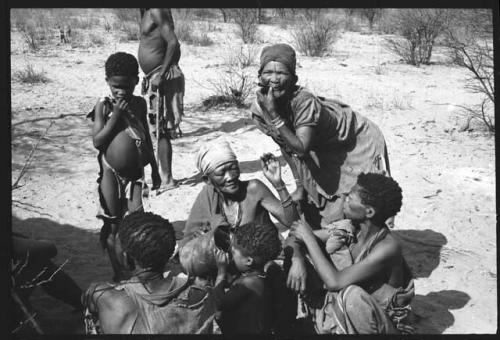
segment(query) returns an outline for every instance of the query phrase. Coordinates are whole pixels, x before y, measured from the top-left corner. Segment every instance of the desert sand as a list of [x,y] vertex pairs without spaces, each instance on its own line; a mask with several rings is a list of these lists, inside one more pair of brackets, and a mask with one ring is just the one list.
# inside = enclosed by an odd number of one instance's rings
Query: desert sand
[[[430,65],[417,68],[403,63],[382,47],[383,35],[360,32],[342,32],[329,56],[318,58],[299,54],[297,72],[300,84],[320,95],[339,99],[377,123],[386,137],[393,176],[403,188],[404,202],[393,231],[402,241],[406,257],[415,276],[416,296],[412,305],[417,318],[417,333],[495,333],[497,329],[497,297],[495,159],[494,138],[478,126],[471,131],[459,131],[465,120],[458,105],[473,105],[480,102],[480,97],[464,89],[465,71],[449,64],[443,50],[437,45]],[[92,122],[84,117],[100,97],[109,93],[104,77],[104,62],[111,53],[123,51],[137,55],[138,41],[117,42],[103,29],[101,33],[107,43],[100,47],[72,48],[68,45],[53,46],[37,53],[28,53],[18,33],[12,32],[11,61],[12,72],[24,68],[28,61],[37,69],[43,69],[51,81],[44,84],[27,85],[12,79],[12,182],[16,180],[29,152],[52,121],[52,126],[39,145],[28,171],[21,181],[22,187],[12,191],[12,229],[37,239],[49,239],[58,247],[57,264],[70,261],[63,267],[83,289],[91,282],[111,279],[112,273],[108,258],[99,247],[98,235],[101,224],[95,217],[97,209],[96,182],[98,166],[91,136]],[[146,209],[162,215],[181,230],[196,196],[203,185],[196,173],[194,158],[197,149],[206,141],[224,139],[230,142],[240,161],[243,179],[258,178],[267,183],[260,169],[259,156],[265,152],[280,153],[277,144],[256,129],[249,118],[248,110],[231,107],[205,110],[200,108],[201,101],[213,94],[207,83],[218,76],[228,46],[238,46],[242,41],[235,37],[235,24],[217,23],[219,29],[207,34],[215,41],[214,45],[202,47],[183,44],[180,65],[186,77],[185,115],[182,125],[183,137],[173,141],[173,175],[183,183],[180,187],[157,196],[152,194],[145,203]],[[47,333],[73,333],[82,331],[82,316],[39,290],[32,297],[40,323]],[[290,32],[277,26],[260,25],[260,42],[254,46],[259,51],[265,45],[278,42],[294,44]],[[294,190],[294,182],[289,168],[283,163],[283,178],[289,190]],[[258,59],[249,69],[257,76]]]

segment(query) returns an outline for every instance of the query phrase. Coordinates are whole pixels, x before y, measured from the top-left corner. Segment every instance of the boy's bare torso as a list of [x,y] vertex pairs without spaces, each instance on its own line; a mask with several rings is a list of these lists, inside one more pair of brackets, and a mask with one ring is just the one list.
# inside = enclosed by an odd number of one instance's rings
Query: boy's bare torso
[[[127,126],[122,120],[116,129],[116,133],[107,147],[105,153],[106,161],[120,174],[128,178],[140,178],[142,174],[142,168],[145,164],[146,158],[142,156],[142,165],[136,141],[129,136],[126,131]],[[130,103],[131,114],[133,114],[142,122],[146,113],[143,105],[141,105],[142,98],[134,96]],[[144,140],[141,147],[144,148]]]
[[[160,26],[155,23],[151,15],[151,10],[147,10],[144,14],[141,20],[140,29],[140,42],[138,54],[138,60],[140,67],[146,75],[162,64],[164,60],[167,48],[167,43],[161,34]],[[165,16],[167,21],[166,24],[170,26],[173,30],[173,21],[172,16],[170,14]],[[174,65],[178,62],[180,55],[179,51],[176,51],[174,56],[173,63]]]

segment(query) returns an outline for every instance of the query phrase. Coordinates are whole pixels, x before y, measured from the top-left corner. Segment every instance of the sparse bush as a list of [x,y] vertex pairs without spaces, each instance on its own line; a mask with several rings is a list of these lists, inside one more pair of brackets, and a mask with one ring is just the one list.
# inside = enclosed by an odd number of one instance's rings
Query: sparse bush
[[140,29],[139,25],[135,22],[123,22],[121,29],[125,34],[126,37],[128,41],[138,41],[140,38]]
[[238,34],[245,44],[250,43],[256,43],[259,20],[259,10],[254,8],[237,8],[231,10],[230,13],[231,16],[238,27]]
[[400,38],[387,37],[385,46],[388,50],[400,56],[406,63],[417,66],[421,64],[429,64],[432,55],[432,51],[437,37],[444,31],[447,26],[449,18],[449,10],[445,9],[401,9],[396,12],[392,19],[392,24],[401,36]]
[[100,18],[93,16],[87,15],[89,16],[83,16],[73,17],[70,24],[73,30],[73,28],[75,28],[85,30],[89,30],[94,28],[100,25]]
[[33,65],[29,63],[28,62],[25,68],[21,70],[15,71],[13,75],[15,79],[23,83],[33,84],[40,83],[46,83],[50,81],[48,77],[46,77],[45,73],[42,69],[42,71],[38,71],[34,69]]
[[112,25],[108,22],[110,21],[105,20],[104,27],[104,28],[106,32],[110,32],[112,28]]
[[492,15],[491,11],[478,9],[474,10],[457,10],[450,25],[446,31],[445,40],[445,45],[454,64],[466,69],[470,75],[466,81],[466,88],[472,92],[481,94],[483,96],[482,103],[474,107],[462,107],[465,111],[468,117],[467,128],[472,120],[479,120],[485,125],[490,132],[495,132],[495,123],[493,109],[495,101],[494,94],[494,70],[493,47],[493,28]]
[[118,21],[119,22],[123,23],[128,22],[133,22],[139,25],[140,23],[141,18],[140,17],[140,13],[139,9],[133,8],[114,8],[114,13]]
[[91,44],[95,46],[102,46],[106,43],[105,42],[104,38],[100,35],[92,33],[92,34],[89,35],[89,39]]
[[299,24],[293,31],[292,35],[299,51],[309,56],[323,56],[328,52],[332,44],[334,43],[338,36],[339,30],[339,25],[331,19],[324,17],[323,15],[313,16],[306,14],[300,19]]
[[193,14],[197,17],[203,19],[213,19],[217,18],[217,14],[216,13],[215,14],[213,9],[203,8],[199,8],[201,9],[194,9]]
[[246,66],[239,61],[246,58],[241,56],[247,54],[242,49],[229,50],[229,52],[225,57],[225,62],[222,71],[218,73],[218,78],[214,80],[209,80],[210,88],[216,93],[203,101],[204,108],[207,108],[220,105],[234,105],[238,107],[245,107],[245,101],[254,88],[253,80],[255,77],[254,73]]
[[258,50],[256,46],[248,44],[249,45],[242,45],[232,48],[230,52],[226,57],[225,64],[235,65],[240,68],[245,68],[255,64],[258,54]]
[[175,32],[178,39],[179,40],[186,42],[191,40],[193,38],[191,38],[193,26],[192,22],[182,21],[177,21],[175,24]]
[[384,9],[378,8],[363,8],[365,9],[360,9],[358,10],[360,15],[368,20],[370,30],[374,29],[373,28],[374,23],[382,16],[383,10]]

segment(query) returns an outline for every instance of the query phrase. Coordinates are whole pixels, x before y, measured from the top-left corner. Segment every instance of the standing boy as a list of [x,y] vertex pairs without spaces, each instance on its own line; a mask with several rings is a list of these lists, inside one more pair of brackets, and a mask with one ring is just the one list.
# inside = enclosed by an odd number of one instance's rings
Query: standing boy
[[119,222],[126,213],[143,209],[142,202],[142,188],[144,181],[144,166],[151,163],[153,188],[158,188],[161,181],[153,153],[153,149],[146,118],[147,107],[143,97],[134,96],[133,92],[138,81],[138,64],[136,59],[133,55],[121,52],[110,55],[105,64],[106,81],[111,91],[111,96],[101,98],[89,116],[94,119],[93,132],[93,144],[99,151],[98,160],[100,167],[98,182],[98,188],[101,208],[97,216],[102,219],[104,223],[101,232],[101,243],[108,252],[114,272],[114,280],[118,281],[124,278],[117,261],[115,245]]

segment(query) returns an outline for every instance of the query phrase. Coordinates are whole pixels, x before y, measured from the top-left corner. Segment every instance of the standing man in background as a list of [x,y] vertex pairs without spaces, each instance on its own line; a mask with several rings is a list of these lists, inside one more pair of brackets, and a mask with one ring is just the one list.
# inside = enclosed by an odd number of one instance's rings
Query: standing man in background
[[148,104],[149,119],[151,124],[155,124],[159,128],[156,132],[158,161],[162,180],[160,191],[172,189],[178,186],[172,175],[172,148],[171,139],[176,137],[176,131],[179,127],[183,113],[183,100],[185,84],[184,76],[178,64],[181,55],[179,42],[174,31],[174,23],[170,9],[158,8],[141,8],[140,41],[138,56],[139,64],[145,75],[142,86],[142,92]]

